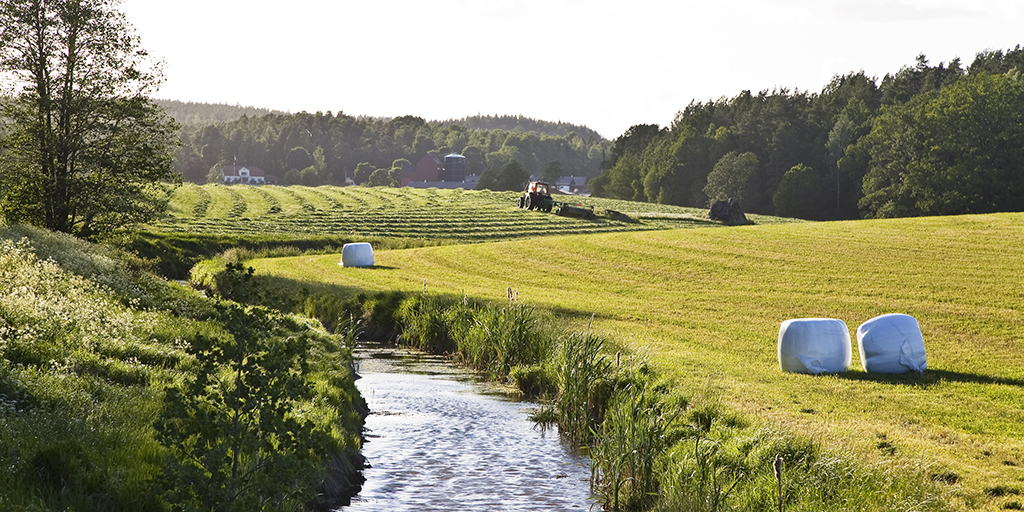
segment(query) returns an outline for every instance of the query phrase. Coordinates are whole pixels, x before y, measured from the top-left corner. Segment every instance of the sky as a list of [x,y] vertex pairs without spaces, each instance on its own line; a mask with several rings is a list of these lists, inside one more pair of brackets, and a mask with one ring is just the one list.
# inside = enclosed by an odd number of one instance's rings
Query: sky
[[429,120],[457,119],[473,115],[516,115],[588,126],[611,140],[637,124],[670,125],[677,112],[693,101],[703,102],[777,88],[818,93],[835,76],[860,71],[878,79],[914,63],[922,52],[933,65],[959,57],[966,67],[983,50],[1009,50],[1024,43],[1024,3],[1019,0],[290,0],[123,0],[120,6],[148,53],[164,61],[165,81],[155,98],[259,107],[290,112],[317,111],[383,117],[414,115]]

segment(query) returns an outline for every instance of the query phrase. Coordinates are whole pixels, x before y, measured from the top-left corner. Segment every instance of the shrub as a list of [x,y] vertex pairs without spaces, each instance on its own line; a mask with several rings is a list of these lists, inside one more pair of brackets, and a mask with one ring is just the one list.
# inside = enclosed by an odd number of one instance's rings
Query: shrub
[[246,308],[223,302],[218,308],[232,338],[225,340],[200,336],[191,339],[189,351],[202,363],[193,376],[168,388],[156,427],[159,440],[170,452],[166,474],[170,484],[166,490],[169,501],[190,508],[229,510],[264,510],[298,506],[316,498],[318,484],[324,480],[324,468],[329,457],[344,452],[344,442],[333,433],[340,414],[337,410],[314,412],[313,408],[333,408],[319,398],[310,374],[309,355],[319,343],[319,349],[337,352],[341,345],[301,332],[301,326],[264,308]]

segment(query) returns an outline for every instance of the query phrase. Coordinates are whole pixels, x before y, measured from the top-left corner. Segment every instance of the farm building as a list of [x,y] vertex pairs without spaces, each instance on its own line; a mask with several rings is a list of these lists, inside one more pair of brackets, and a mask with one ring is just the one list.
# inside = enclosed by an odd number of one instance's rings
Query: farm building
[[[437,152],[428,152],[415,164],[411,164],[403,167],[401,175],[401,186],[413,186],[419,188],[433,187],[438,188],[474,188],[476,184],[475,180],[472,184],[467,183],[465,156],[452,153],[442,158]],[[423,186],[423,183],[447,183],[449,186],[431,185]]]
[[266,174],[262,169],[252,166],[225,165],[221,170],[221,180],[223,184],[247,184],[254,185],[277,184],[279,179],[275,176]]
[[560,192],[567,194],[586,196],[589,196],[589,191],[586,186],[587,181],[587,177],[581,176],[560,176],[555,184],[555,188]]

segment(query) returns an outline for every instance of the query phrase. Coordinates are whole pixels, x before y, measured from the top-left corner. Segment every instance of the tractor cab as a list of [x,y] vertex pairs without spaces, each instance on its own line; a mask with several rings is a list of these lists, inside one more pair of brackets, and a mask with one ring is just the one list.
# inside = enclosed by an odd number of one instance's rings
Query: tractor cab
[[530,182],[527,189],[528,192],[538,194],[542,196],[549,196],[549,184],[538,181]]

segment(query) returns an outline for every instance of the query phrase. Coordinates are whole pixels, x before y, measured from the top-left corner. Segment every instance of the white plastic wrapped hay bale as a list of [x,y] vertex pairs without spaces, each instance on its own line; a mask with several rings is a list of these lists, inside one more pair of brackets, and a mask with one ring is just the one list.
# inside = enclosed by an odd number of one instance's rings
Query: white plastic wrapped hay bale
[[343,245],[342,258],[340,265],[344,267],[369,267],[374,265],[374,256],[371,244],[363,242],[364,243],[351,243]]
[[781,323],[778,340],[778,356],[780,367],[783,372],[812,374],[845,372],[851,367],[852,351],[848,327],[842,320],[822,318],[789,319]]
[[926,357],[923,337],[917,320],[912,316],[896,313],[883,315],[870,319],[859,326],[856,333],[863,369],[868,372],[898,374],[912,371],[924,372],[926,368]]

